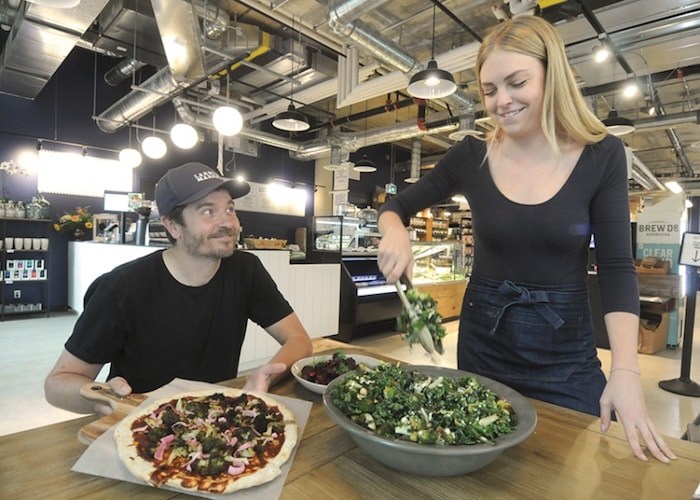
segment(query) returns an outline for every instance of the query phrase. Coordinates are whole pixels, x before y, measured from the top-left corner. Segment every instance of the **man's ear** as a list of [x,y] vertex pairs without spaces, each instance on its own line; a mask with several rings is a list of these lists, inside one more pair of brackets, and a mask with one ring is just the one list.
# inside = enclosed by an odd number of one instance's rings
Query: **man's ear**
[[176,240],[180,238],[181,234],[181,227],[179,223],[170,218],[166,216],[161,216],[160,219],[161,223],[163,224],[170,235]]

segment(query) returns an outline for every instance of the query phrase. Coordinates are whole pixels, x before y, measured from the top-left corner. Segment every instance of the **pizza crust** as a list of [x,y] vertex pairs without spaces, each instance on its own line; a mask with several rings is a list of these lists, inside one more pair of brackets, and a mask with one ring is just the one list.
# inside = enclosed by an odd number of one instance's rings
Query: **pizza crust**
[[131,426],[137,420],[152,413],[162,405],[184,397],[203,397],[215,394],[222,394],[226,396],[235,398],[243,394],[248,394],[260,399],[270,406],[277,407],[283,418],[284,426],[284,442],[277,455],[268,461],[264,467],[258,470],[231,481],[226,481],[225,487],[221,491],[219,483],[215,490],[202,489],[199,484],[192,487],[184,487],[182,478],[176,477],[169,478],[162,484],[187,492],[195,490],[226,494],[267,483],[277,477],[281,472],[281,466],[289,459],[298,439],[298,428],[293,413],[285,406],[267,394],[257,392],[231,388],[218,388],[174,394],[157,400],[145,407],[134,411],[117,424],[114,431],[114,437],[117,447],[119,457],[131,474],[149,484],[154,485],[151,477],[154,470],[153,463],[141,457],[134,442]]

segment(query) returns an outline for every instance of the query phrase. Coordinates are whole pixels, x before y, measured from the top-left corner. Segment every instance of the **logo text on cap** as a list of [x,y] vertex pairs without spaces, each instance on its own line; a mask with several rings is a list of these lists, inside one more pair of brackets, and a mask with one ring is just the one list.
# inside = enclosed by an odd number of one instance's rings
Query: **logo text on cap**
[[219,178],[219,175],[214,172],[206,171],[205,171],[195,174],[194,173],[194,177],[197,182],[201,182],[210,179],[215,178]]

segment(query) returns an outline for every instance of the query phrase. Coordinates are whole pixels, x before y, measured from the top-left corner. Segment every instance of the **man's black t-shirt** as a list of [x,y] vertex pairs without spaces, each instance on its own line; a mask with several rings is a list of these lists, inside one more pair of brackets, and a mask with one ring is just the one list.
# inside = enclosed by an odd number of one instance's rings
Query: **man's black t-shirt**
[[223,259],[219,270],[207,284],[197,287],[186,286],[174,279],[167,269],[160,250],[122,265],[96,279],[85,294],[85,308],[65,346],[69,352],[86,362],[98,364],[111,363],[109,377],[123,376],[136,392],[152,391],[177,377],[210,382],[216,382],[237,376],[239,357],[249,319],[265,328],[294,312],[258,258],[250,253],[236,251],[231,257]]

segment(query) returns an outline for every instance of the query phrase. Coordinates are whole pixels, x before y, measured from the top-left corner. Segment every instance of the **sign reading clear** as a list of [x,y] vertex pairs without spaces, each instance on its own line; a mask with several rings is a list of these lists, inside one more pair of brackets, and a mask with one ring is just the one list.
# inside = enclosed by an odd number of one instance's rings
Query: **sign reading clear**
[[696,267],[700,267],[700,233],[696,233],[684,232],[682,241],[680,257],[679,261],[681,265],[684,265]]

